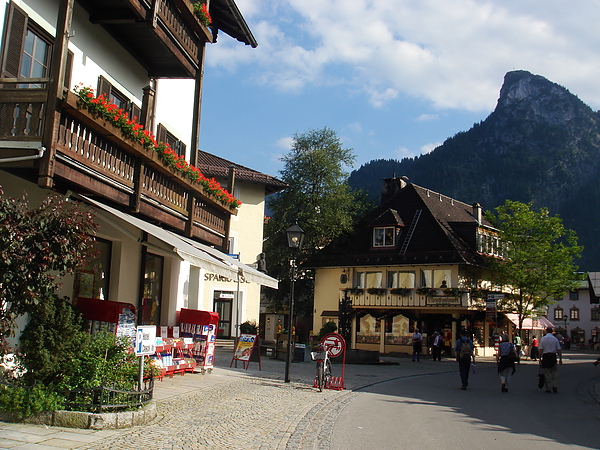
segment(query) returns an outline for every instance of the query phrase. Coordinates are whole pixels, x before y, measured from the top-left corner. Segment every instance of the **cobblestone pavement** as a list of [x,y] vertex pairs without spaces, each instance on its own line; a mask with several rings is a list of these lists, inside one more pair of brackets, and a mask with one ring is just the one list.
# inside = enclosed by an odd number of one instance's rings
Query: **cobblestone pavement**
[[[345,369],[345,391],[325,390],[321,392],[312,387],[315,369],[314,363],[293,363],[290,368],[291,383],[283,383],[285,362],[268,358],[262,358],[262,370],[258,370],[258,363],[253,362],[247,370],[229,367],[231,350],[220,348],[217,353],[217,365],[211,374],[188,374],[166,379],[156,385],[155,394],[158,416],[151,424],[122,430],[85,430],[17,424],[0,423],[0,448],[25,449],[127,449],[140,448],[161,450],[166,449],[329,449],[330,435],[335,421],[344,407],[360,388],[391,379],[445,372],[456,372],[456,363],[450,359],[440,362],[426,360],[416,363],[406,358],[385,358],[388,364],[370,365],[347,365]],[[493,364],[491,359],[481,358],[477,364],[483,367]],[[341,365],[334,364],[334,375],[340,375]]]

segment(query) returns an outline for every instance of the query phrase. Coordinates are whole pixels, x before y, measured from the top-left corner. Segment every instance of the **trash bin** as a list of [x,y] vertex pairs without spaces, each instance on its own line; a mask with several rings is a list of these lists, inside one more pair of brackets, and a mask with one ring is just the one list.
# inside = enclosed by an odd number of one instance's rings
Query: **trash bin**
[[306,344],[297,343],[295,344],[294,361],[297,362],[305,362],[306,360]]

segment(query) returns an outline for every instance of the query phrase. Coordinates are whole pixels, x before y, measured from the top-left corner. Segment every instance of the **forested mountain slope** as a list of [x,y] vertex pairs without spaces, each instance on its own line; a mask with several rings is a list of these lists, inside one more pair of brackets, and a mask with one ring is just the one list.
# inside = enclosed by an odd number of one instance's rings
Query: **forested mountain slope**
[[534,203],[536,207],[547,206],[552,214],[560,214],[567,227],[575,230],[585,248],[580,264],[580,270],[600,271],[600,245],[597,241],[600,217],[600,115],[566,89],[540,76],[524,71],[506,73],[496,108],[485,120],[447,140],[429,154],[401,160],[374,160],[351,173],[350,183],[353,188],[362,188],[377,200],[381,189],[381,179],[405,175],[412,182],[468,203],[480,202],[485,209],[492,209],[508,199]]

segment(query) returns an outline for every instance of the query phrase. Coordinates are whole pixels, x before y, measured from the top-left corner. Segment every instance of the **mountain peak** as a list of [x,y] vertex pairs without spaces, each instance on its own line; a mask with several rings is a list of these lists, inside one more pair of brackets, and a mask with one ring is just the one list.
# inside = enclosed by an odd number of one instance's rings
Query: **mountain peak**
[[511,115],[518,114],[529,120],[551,124],[558,124],[567,122],[579,115],[592,113],[591,109],[565,88],[539,75],[535,75],[525,70],[509,71],[504,78],[504,83],[502,87],[495,112],[505,112],[510,111]]

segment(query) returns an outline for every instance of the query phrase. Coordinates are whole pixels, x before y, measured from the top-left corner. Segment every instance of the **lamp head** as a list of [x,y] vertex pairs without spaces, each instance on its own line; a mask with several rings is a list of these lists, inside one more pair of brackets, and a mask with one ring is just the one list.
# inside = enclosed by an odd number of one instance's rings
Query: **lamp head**
[[287,237],[288,241],[288,247],[291,249],[300,249],[302,245],[304,236],[304,232],[301,227],[296,224],[286,230]]

